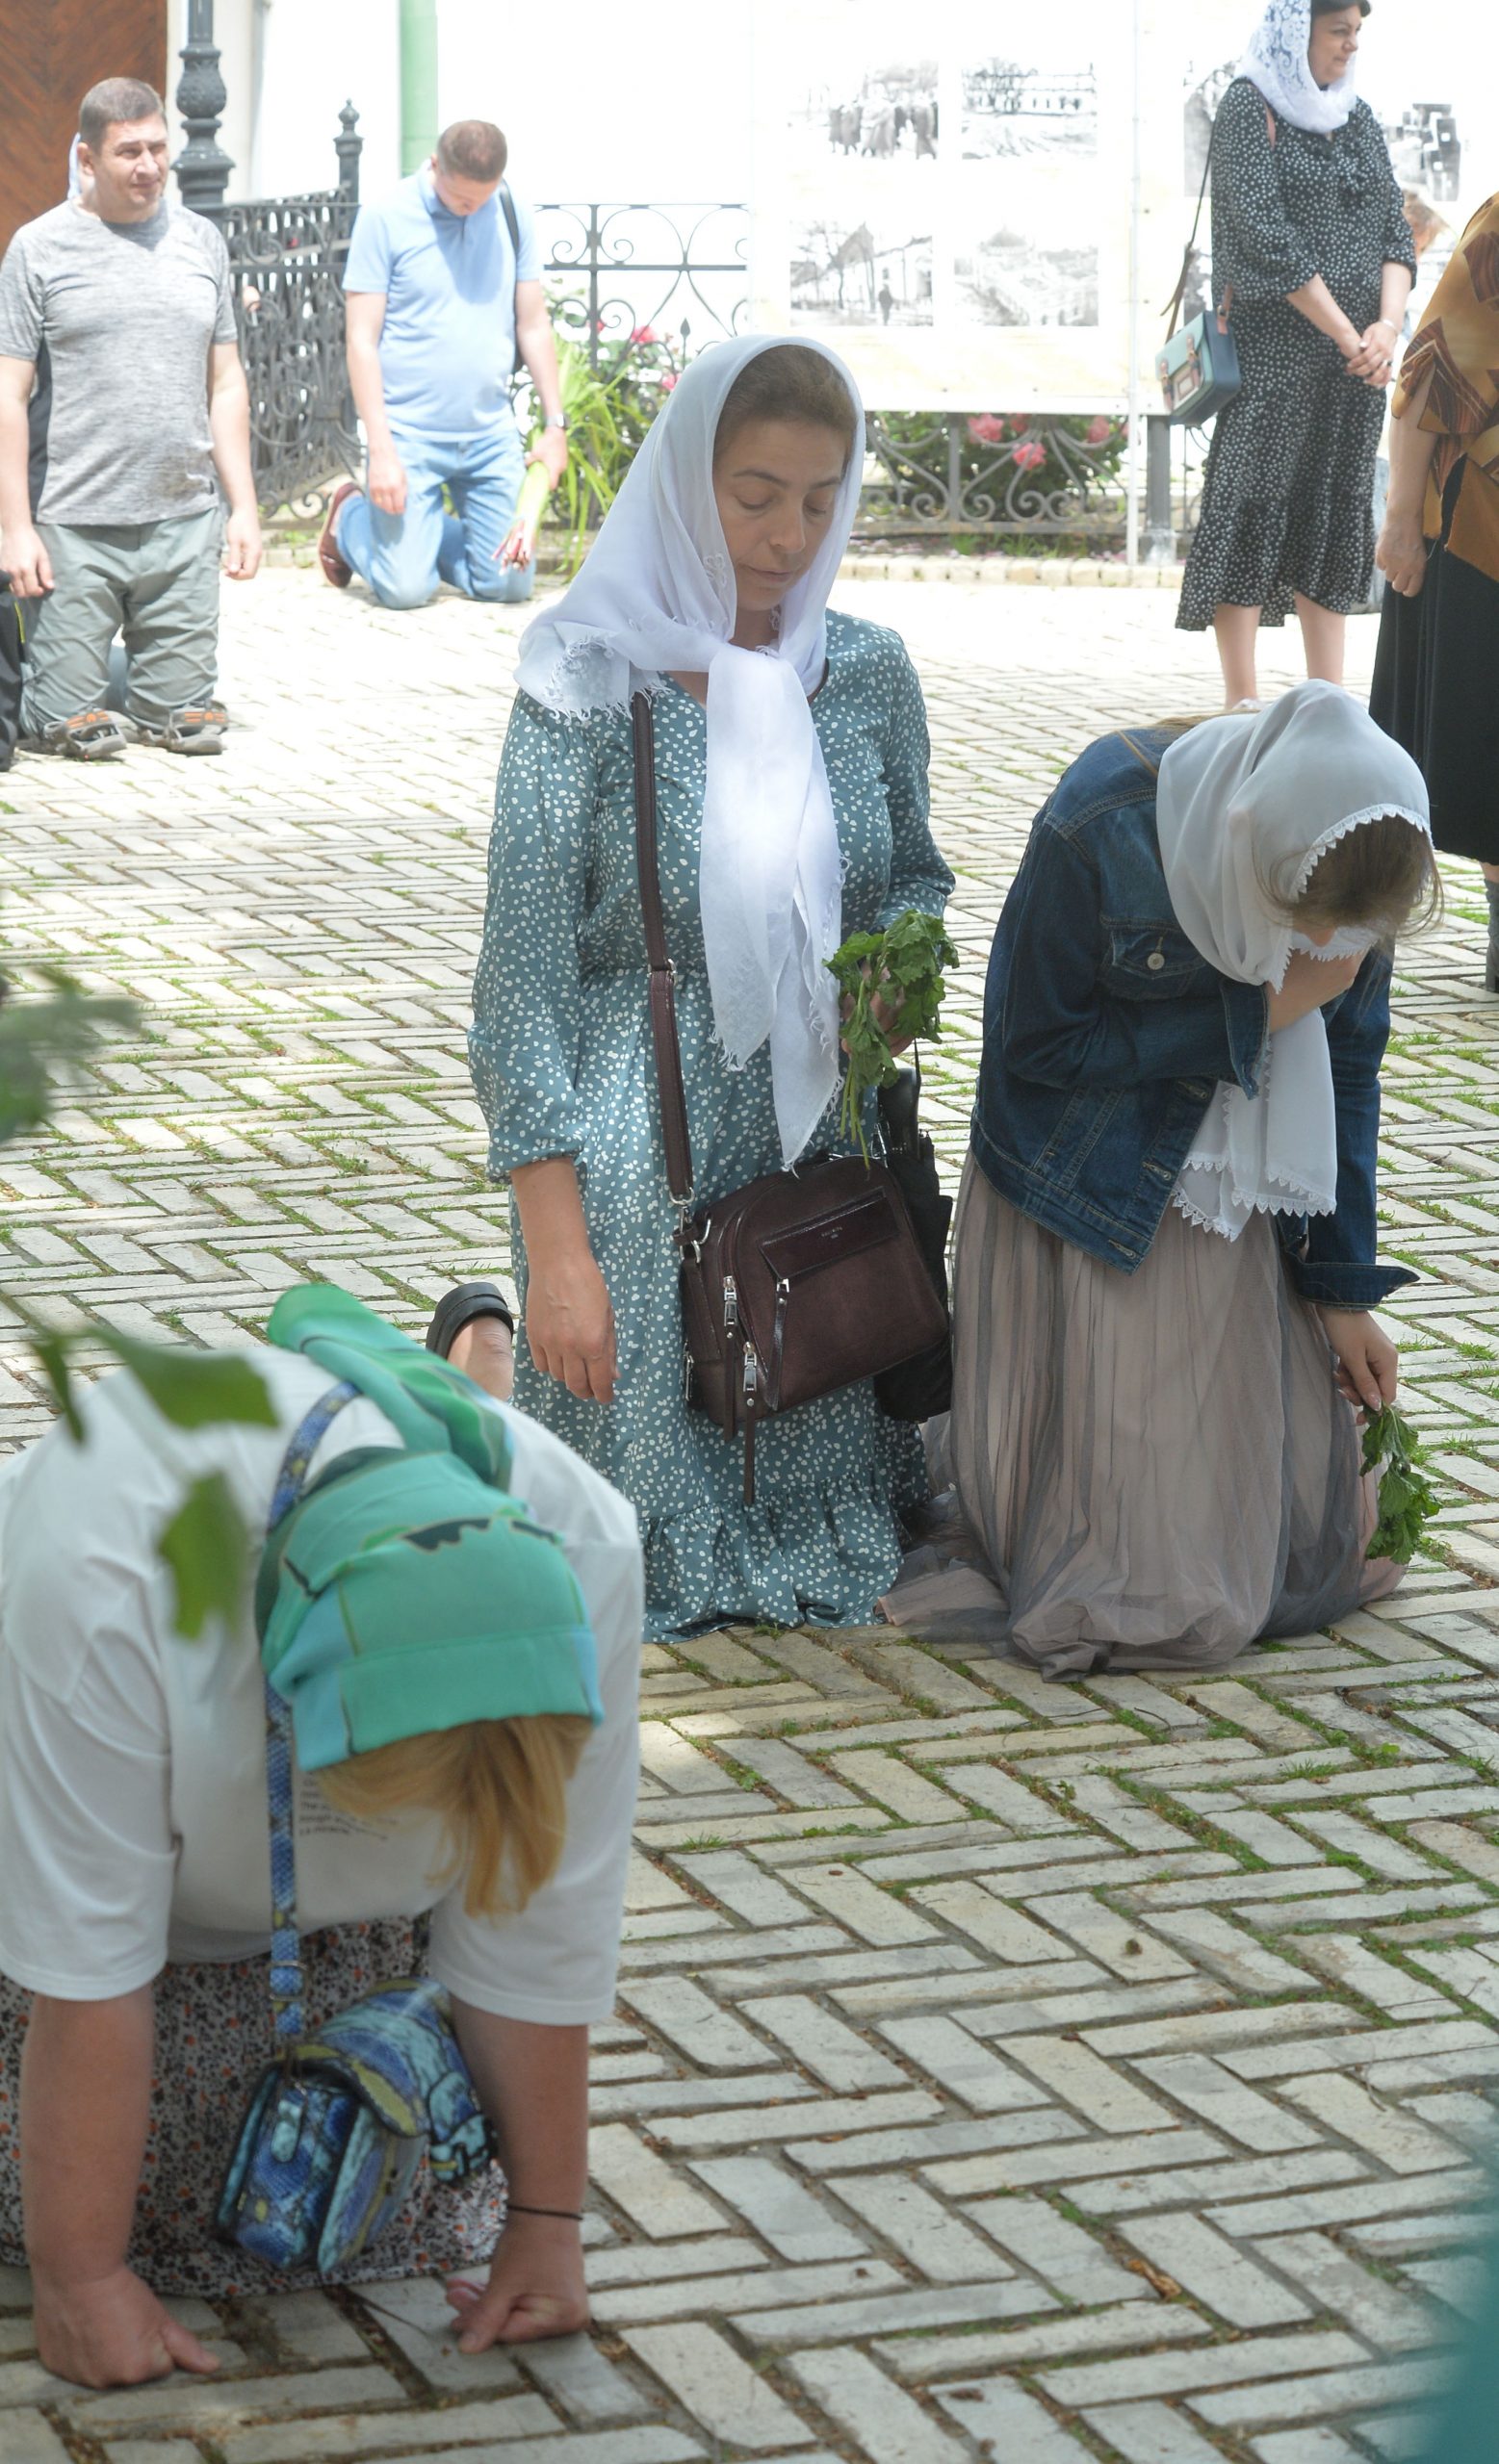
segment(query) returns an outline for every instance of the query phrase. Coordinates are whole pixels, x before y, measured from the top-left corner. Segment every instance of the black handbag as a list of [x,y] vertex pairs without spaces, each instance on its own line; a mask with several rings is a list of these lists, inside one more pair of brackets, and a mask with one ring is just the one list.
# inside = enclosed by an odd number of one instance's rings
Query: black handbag
[[892,1084],[879,1089],[877,1099],[886,1164],[901,1192],[917,1243],[946,1322],[942,1335],[927,1350],[879,1374],[875,1380],[875,1399],[887,1417],[917,1424],[950,1408],[952,1385],[951,1327],[948,1313],[947,1245],[954,1202],[941,1189],[933,1140],[918,1125],[918,1105],[921,1082],[918,1059]]
[[637,875],[649,968],[649,1011],[667,1183],[676,1206],[685,1398],[716,1422],[727,1441],[744,1440],[744,1499],[755,1503],[755,1436],[761,1420],[892,1370],[933,1350],[943,1339],[947,1322],[893,1169],[855,1155],[808,1159],[793,1169],[767,1174],[706,1203],[695,1203],[690,1139],[675,1010],[674,971],[666,946],[659,873],[653,719],[648,696],[636,692],[632,707]]

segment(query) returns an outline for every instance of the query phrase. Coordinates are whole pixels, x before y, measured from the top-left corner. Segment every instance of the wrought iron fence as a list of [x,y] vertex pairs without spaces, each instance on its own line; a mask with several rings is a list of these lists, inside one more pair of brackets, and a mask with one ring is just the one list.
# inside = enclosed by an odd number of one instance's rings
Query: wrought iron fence
[[239,340],[249,392],[252,464],[259,501],[268,514],[286,506],[313,514],[332,477],[358,470],[360,449],[345,355],[344,269],[358,205],[359,140],[356,112],[346,104],[336,143],[340,180],[336,189],[271,199],[202,205],[225,237],[234,283]]
[[742,330],[748,316],[749,207],[737,203],[619,204],[549,203],[537,208],[544,271],[553,294],[556,327],[583,346],[595,372],[638,331],[670,332],[687,351]]
[[343,272],[357,202],[339,194],[314,193],[228,207],[220,217],[236,280],[240,340],[250,398],[251,446],[258,499],[266,510],[315,500],[334,474],[358,470],[360,452],[346,366]]
[[855,534],[861,538],[968,537],[982,542],[1017,537],[1068,538],[1091,545],[1117,545],[1126,527],[1124,423],[1101,414],[1092,420],[1057,415],[875,414],[867,419],[869,463]]
[[[203,203],[226,238],[235,281],[241,346],[250,392],[252,454],[258,497],[265,510],[316,519],[336,477],[359,469],[360,450],[345,359],[344,269],[358,205],[358,114],[346,105],[337,141],[340,184],[330,191],[242,203]],[[1073,539],[1083,545],[1118,545],[1126,527],[1122,425],[1109,418],[873,412],[868,418],[866,483],[855,534],[862,541]],[[669,336],[682,357],[744,329],[748,320],[749,211],[743,204],[544,204],[536,210],[556,328],[580,343],[596,373],[613,378],[628,369],[633,335]]]
[[[360,141],[351,103],[340,115],[335,189],[234,205],[223,202],[231,163],[216,140],[226,97],[213,30],[213,0],[191,0],[178,103],[191,140],[175,166],[184,200],[217,220],[228,245],[251,410],[252,461],[262,507],[314,513],[337,475],[358,469],[359,447],[345,357],[344,270],[358,206]],[[863,538],[1051,538],[1115,544],[1125,531],[1123,424],[1102,415],[1089,422],[1051,415],[881,413],[869,416],[867,478],[856,534]],[[633,336],[669,334],[681,356],[742,330],[748,320],[749,209],[741,203],[543,204],[538,215],[556,327],[582,344],[594,373],[611,378],[628,371]],[[1153,452],[1150,519],[1157,549],[1171,538],[1170,467]]]

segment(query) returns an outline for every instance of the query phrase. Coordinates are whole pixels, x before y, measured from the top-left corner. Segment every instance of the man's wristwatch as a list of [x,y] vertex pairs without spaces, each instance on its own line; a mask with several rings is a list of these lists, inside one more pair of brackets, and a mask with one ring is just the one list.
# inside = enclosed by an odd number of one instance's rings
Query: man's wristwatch
[[554,429],[565,432],[568,427],[568,421],[565,413],[559,411],[548,416],[545,422],[545,426],[550,429]]

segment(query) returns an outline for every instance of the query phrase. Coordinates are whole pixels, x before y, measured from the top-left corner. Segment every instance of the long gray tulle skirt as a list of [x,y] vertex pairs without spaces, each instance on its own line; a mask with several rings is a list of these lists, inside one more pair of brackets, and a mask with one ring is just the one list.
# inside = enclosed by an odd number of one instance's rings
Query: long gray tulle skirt
[[907,1562],[883,1605],[890,1620],[919,1638],[982,1640],[1057,1679],[1115,1668],[1215,1669],[1258,1638],[1308,1632],[1394,1587],[1401,1569],[1364,1556],[1375,1517],[1373,1477],[1362,1475],[1357,1417],[1336,1390],[1332,1358],[1317,1315],[1293,1290],[1271,1219],[1258,1215],[1234,1243],[1194,1226],[1172,1205],[1141,1268],[1127,1275],[1038,1226],[1000,1198],[970,1158],[958,1202],[954,1277],[954,1400],[947,1424],[928,1430],[935,1485],[951,1482],[957,1511]]

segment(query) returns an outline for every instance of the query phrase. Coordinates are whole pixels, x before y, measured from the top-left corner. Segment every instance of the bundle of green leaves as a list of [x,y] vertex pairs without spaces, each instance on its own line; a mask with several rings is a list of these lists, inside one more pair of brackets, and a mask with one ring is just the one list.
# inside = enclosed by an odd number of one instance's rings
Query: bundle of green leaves
[[883,931],[850,935],[827,963],[838,984],[845,1011],[840,1032],[847,1057],[840,1113],[842,1134],[856,1138],[866,1163],[869,1153],[862,1125],[866,1093],[894,1080],[898,1066],[892,1046],[919,1037],[940,1039],[939,1014],[945,989],[944,972],[958,965],[958,955],[939,917],[909,909]]
[[1420,1540],[1423,1526],[1437,1510],[1437,1498],[1422,1467],[1424,1450],[1412,1425],[1390,1404],[1367,1422],[1363,1433],[1362,1465],[1365,1472],[1381,1471],[1377,1499],[1378,1522],[1366,1553],[1369,1559],[1390,1558],[1402,1564],[1409,1563]]

